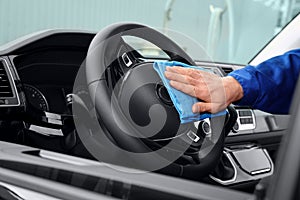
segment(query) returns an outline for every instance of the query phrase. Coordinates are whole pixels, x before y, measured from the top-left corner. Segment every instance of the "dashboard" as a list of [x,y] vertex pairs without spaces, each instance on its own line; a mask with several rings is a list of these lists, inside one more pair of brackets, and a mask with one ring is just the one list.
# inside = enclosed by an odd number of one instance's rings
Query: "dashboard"
[[[0,108],[1,112],[0,117],[0,130],[9,130],[10,134],[0,136],[1,140],[20,143],[65,153],[69,153],[77,145],[71,130],[67,130],[66,126],[72,123],[69,117],[72,111],[70,107],[70,97],[73,91],[73,84],[80,66],[84,63],[89,45],[95,34],[89,32],[62,30],[48,30],[24,38],[0,48]],[[273,161],[275,161],[277,149],[289,121],[289,115],[274,115],[247,107],[235,106],[238,116],[236,123],[226,139],[224,155],[236,171],[241,162],[232,161],[249,151],[245,156],[255,157],[259,156],[266,160],[267,164],[249,174],[245,168],[236,173],[235,179],[223,180],[215,174],[211,178],[222,185],[235,184],[268,176],[273,173]],[[245,66],[226,63],[215,63],[196,61],[197,65],[205,68],[220,76],[225,76],[232,71]],[[27,117],[27,113],[39,113],[40,116]],[[55,137],[67,136],[63,142]],[[258,171],[267,165],[269,167],[267,171]],[[27,120],[23,121],[24,115]]]
[[[10,56],[8,58],[13,64],[17,72],[19,78],[24,86],[25,95],[26,95],[32,105],[37,108],[41,108],[43,110],[58,113],[64,113],[67,111],[65,97],[73,91],[73,84],[78,70],[85,58],[88,46],[92,36],[86,41],[86,45],[82,46],[74,44],[67,44],[69,40],[73,40],[76,35],[65,40],[63,38],[68,36],[68,34],[64,34],[62,35],[54,35],[49,37],[49,46],[43,44],[38,42],[36,45],[32,44],[27,46],[28,50],[26,48],[19,50],[18,55]],[[50,41],[53,40],[57,41],[61,40],[65,41],[56,45]],[[62,45],[65,43],[66,46]]]

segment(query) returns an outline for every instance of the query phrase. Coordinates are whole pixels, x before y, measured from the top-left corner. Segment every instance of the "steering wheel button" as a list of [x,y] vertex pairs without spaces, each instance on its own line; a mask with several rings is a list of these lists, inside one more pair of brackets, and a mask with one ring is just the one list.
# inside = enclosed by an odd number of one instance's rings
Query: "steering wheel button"
[[210,127],[210,125],[206,122],[204,122],[202,126],[203,130],[205,134],[209,134],[211,132]]
[[242,110],[244,111],[239,111],[239,116],[243,117],[244,116],[252,116],[252,115],[251,111],[247,110]]
[[249,118],[249,123],[253,123],[253,119],[251,118]]
[[241,124],[246,124],[246,119],[245,118],[241,118],[240,121]]
[[124,63],[127,67],[130,67],[132,64],[132,62],[126,53],[125,53],[123,54],[122,55],[122,59]]
[[239,125],[236,121],[232,129],[233,132],[236,133],[239,131]]
[[194,132],[189,131],[187,134],[188,137],[194,142],[198,142],[200,139],[199,135],[198,137]]

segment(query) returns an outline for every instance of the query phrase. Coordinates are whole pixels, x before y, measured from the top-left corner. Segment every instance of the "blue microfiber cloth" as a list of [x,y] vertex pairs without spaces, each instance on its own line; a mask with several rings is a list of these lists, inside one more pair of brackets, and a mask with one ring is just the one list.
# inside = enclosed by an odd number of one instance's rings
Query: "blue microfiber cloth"
[[175,61],[166,62],[160,61],[156,61],[158,62],[154,62],[153,67],[155,70],[159,75],[162,80],[165,87],[166,87],[172,101],[175,107],[178,112],[180,117],[181,123],[185,123],[197,121],[207,118],[210,118],[218,116],[225,115],[226,111],[225,110],[215,114],[205,113],[202,114],[198,113],[193,113],[192,110],[192,106],[199,101],[198,99],[182,92],[170,86],[169,81],[164,75],[167,66],[171,67],[174,66],[178,66],[200,70],[203,70],[211,72],[212,71],[196,66],[191,66],[184,63],[179,62]]

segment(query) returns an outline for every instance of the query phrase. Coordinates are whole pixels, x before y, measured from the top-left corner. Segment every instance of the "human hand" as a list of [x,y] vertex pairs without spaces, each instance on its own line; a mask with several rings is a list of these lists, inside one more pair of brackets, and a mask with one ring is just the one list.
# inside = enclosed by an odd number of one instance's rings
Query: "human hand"
[[237,101],[243,97],[243,90],[239,82],[232,77],[228,76],[222,78],[212,73],[200,70],[193,69],[189,68],[179,67],[167,67],[165,73],[165,77],[170,80],[170,85],[176,89],[181,91],[191,96],[193,96],[203,101],[204,102],[199,102],[193,105],[192,109],[194,113],[201,112],[199,113],[205,112],[216,113],[225,109],[229,105],[233,102]]

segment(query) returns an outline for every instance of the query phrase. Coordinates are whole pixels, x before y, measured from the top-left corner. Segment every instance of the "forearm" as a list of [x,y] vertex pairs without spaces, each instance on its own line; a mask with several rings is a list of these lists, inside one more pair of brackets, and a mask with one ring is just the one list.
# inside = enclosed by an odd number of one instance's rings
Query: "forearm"
[[273,113],[285,114],[288,113],[294,91],[297,81],[300,69],[300,49],[288,52],[284,55],[275,57],[264,62],[257,66],[258,67],[248,66],[239,70],[237,70],[229,74],[229,77],[232,77],[239,82],[243,90],[243,96],[238,103],[240,105],[248,105],[261,110]]

